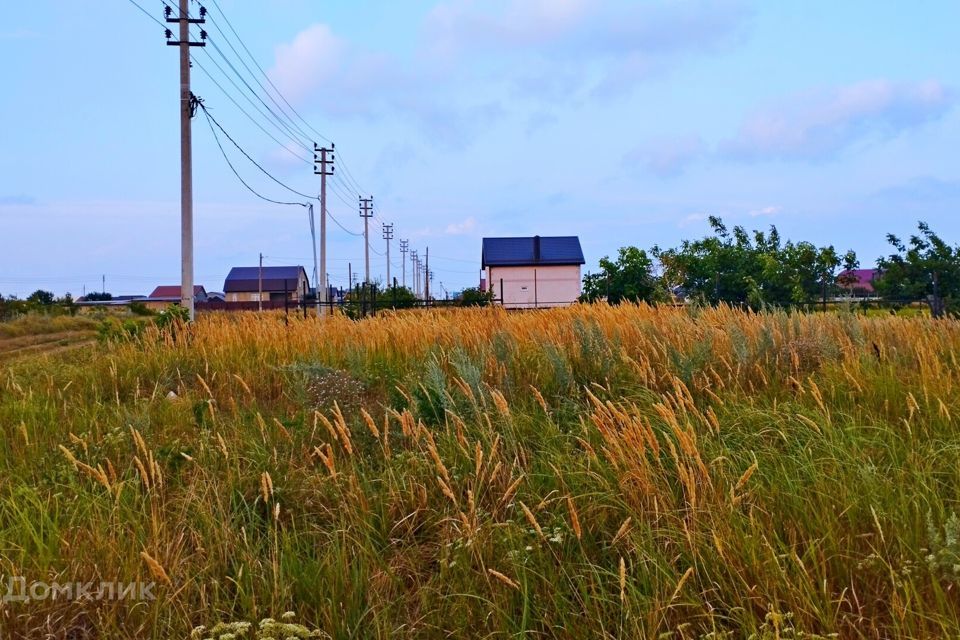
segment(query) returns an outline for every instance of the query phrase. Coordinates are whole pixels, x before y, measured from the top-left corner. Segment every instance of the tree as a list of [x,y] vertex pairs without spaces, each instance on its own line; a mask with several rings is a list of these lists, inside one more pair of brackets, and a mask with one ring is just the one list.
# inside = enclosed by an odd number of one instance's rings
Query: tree
[[663,265],[665,280],[689,297],[714,304],[723,302],[759,308],[765,305],[787,306],[807,303],[818,298],[825,304],[835,285],[835,272],[842,262],[833,246],[819,247],[807,241],[783,242],[775,225],[766,232],[753,230],[752,235],[739,225],[729,230],[718,217],[710,217],[709,222],[714,234],[699,240],[683,242],[679,248],[654,252]]
[[611,304],[617,304],[621,302],[654,302],[666,299],[666,291],[663,281],[654,274],[653,261],[644,250],[632,246],[619,249],[617,260],[612,262],[607,256],[600,260],[600,272],[584,276],[582,300],[590,302],[604,299]]
[[856,254],[853,250],[849,250],[843,255],[842,272],[837,278],[838,284],[844,289],[852,292],[852,288],[859,281],[855,272],[860,266],[860,262],[857,258]]
[[939,318],[949,311],[954,313],[960,300],[960,247],[951,247],[932,231],[927,223],[920,221],[918,225],[919,233],[911,236],[906,244],[893,234],[888,234],[887,239],[897,252],[876,261],[881,274],[874,285],[878,293],[886,299],[926,299],[933,317]]
[[387,307],[398,309],[412,308],[416,306],[417,302],[416,296],[412,290],[406,287],[395,285],[378,294],[377,303],[378,307],[389,306]]
[[92,292],[86,295],[86,301],[108,301],[112,300],[112,294],[108,292]]
[[27,302],[44,306],[48,306],[53,304],[56,296],[51,292],[38,289],[27,297]]
[[489,291],[483,291],[476,287],[466,288],[460,293],[457,299],[457,305],[466,307],[473,306],[486,306],[492,303],[494,299],[493,293]]

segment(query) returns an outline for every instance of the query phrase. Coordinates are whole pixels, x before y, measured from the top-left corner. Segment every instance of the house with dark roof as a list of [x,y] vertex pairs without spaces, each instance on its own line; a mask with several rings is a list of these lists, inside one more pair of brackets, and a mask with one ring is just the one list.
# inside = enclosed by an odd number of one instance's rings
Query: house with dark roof
[[[172,304],[179,304],[181,301],[181,285],[162,285],[156,287],[146,298],[139,298],[135,301],[143,303],[148,308],[156,310],[160,310],[164,309]],[[194,285],[194,298],[196,302],[204,302],[207,298],[207,294],[203,285]]]
[[251,267],[233,267],[224,282],[224,293],[227,302],[284,301],[282,300],[299,301],[304,299],[310,291],[310,286],[305,269],[301,266],[255,266]]
[[481,262],[485,281],[495,300],[507,308],[541,308],[567,306],[577,301],[581,293],[581,267],[585,262],[578,236],[534,236],[527,237],[483,238]]

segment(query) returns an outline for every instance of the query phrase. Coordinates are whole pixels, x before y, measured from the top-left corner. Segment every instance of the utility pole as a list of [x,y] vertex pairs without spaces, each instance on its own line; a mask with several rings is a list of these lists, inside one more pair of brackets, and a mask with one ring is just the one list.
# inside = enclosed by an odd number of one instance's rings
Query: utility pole
[[401,259],[402,267],[402,286],[406,288],[405,274],[406,268],[406,254],[409,249],[408,240],[400,239],[400,251],[402,255],[402,261]]
[[103,274],[102,277],[102,293],[104,293],[106,292],[105,281],[105,274]]
[[390,261],[390,242],[393,238],[393,224],[383,223],[383,237],[386,242],[386,258],[387,262],[386,271],[387,282],[388,288],[392,286],[391,274],[390,270],[391,266]]
[[[318,268],[316,238],[314,214],[314,208],[312,203],[307,204],[311,231],[314,268],[313,274],[316,291],[315,301],[316,305],[317,317],[319,318],[321,314],[321,282]],[[304,309],[306,312],[306,305],[304,302]]]
[[417,251],[411,249],[410,253],[410,257],[412,270],[412,286],[415,297],[419,297],[419,292],[417,274]]
[[179,46],[180,83],[181,151],[181,305],[188,310],[189,320],[194,320],[193,224],[192,163],[192,118],[195,114],[198,102],[191,92],[190,83],[190,46],[205,46],[206,32],[201,29],[201,42],[191,42],[189,28],[191,24],[204,24],[206,12],[205,7],[200,7],[199,18],[189,18],[189,0],[179,0],[179,14],[177,18],[172,17],[172,10],[168,5],[165,9],[165,17],[166,23],[179,23],[179,40],[175,41],[170,39],[173,35],[170,29],[166,30],[167,46]]
[[321,209],[320,226],[321,234],[319,276],[323,280],[317,284],[318,294],[318,306],[327,302],[328,292],[326,273],[326,219],[327,215],[326,198],[326,178],[333,175],[334,171],[333,163],[335,159],[334,151],[335,146],[332,142],[330,148],[318,147],[315,143],[314,164],[314,173],[321,176],[321,186],[320,195]]
[[368,198],[359,197],[360,209],[360,215],[364,220],[365,263],[365,285],[370,285],[369,252],[369,218],[373,216],[372,205],[373,200],[372,196]]
[[425,293],[425,299],[429,305],[430,297],[430,280],[431,276],[429,268],[429,247],[426,247],[425,258],[425,273],[424,277]]
[[263,254],[260,252],[259,257],[258,284],[258,311],[262,312],[263,308],[262,302],[263,290]]

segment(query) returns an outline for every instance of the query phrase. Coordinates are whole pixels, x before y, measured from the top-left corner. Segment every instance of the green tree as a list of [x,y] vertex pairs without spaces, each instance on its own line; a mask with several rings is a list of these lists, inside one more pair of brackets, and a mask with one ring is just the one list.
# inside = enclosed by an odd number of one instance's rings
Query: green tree
[[471,287],[463,290],[457,298],[457,302],[458,306],[486,306],[492,303],[494,299],[493,293],[489,291],[482,291],[476,287]]
[[887,239],[897,252],[876,261],[881,274],[875,285],[877,292],[886,299],[912,300],[926,299],[933,317],[941,317],[948,312],[956,312],[960,298],[960,247],[951,247],[932,231],[925,222],[918,222],[919,233],[914,235],[905,243],[893,234],[888,234]]
[[52,292],[38,289],[27,297],[27,302],[43,306],[48,306],[53,304],[55,300],[55,296]]
[[600,272],[587,274],[584,278],[582,300],[589,302],[605,299],[611,304],[617,304],[621,302],[654,302],[666,299],[666,290],[662,279],[654,274],[654,263],[646,251],[630,246],[619,249],[617,260],[613,261],[606,257],[600,260]]
[[113,299],[111,293],[107,292],[92,292],[86,295],[86,301],[109,301]]
[[679,248],[662,251],[656,248],[654,255],[662,262],[665,280],[674,288],[681,290],[690,298],[714,304],[721,302],[758,308],[767,305],[790,306],[821,299],[824,304],[836,285],[836,271],[842,261],[833,246],[819,247],[809,242],[784,242],[774,225],[767,232],[753,231],[751,235],[741,225],[728,229],[718,217],[710,217],[709,221],[713,234],[698,240],[683,242]]
[[406,287],[395,285],[377,294],[377,308],[386,308],[402,309],[415,307],[417,303],[417,299],[413,291]]
[[853,286],[857,283],[858,279],[854,272],[860,267],[860,263],[854,251],[849,249],[844,255],[842,261],[842,272],[837,278],[837,282],[840,287],[846,291],[852,291]]

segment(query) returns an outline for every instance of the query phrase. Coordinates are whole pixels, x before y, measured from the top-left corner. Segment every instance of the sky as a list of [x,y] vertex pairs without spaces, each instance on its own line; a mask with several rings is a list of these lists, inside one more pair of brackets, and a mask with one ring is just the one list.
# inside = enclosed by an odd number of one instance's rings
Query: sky
[[[312,143],[336,143],[336,167],[328,203],[329,221],[328,266],[331,284],[346,286],[348,267],[363,275],[364,252],[357,196],[373,196],[378,217],[370,219],[371,277],[386,278],[381,221],[394,223],[391,277],[401,278],[400,238],[423,256],[428,246],[436,293],[478,284],[481,238],[489,236],[578,235],[590,270],[623,245],[670,247],[708,233],[707,215],[756,230],[776,225],[784,237],[857,250],[864,267],[890,251],[886,233],[908,236],[922,219],[953,245],[960,242],[960,96],[960,54],[956,42],[960,3],[947,0],[920,3],[810,0],[805,2],[572,0],[209,0],[206,48],[194,48],[193,91],[233,140],[276,180],[309,197],[320,191],[312,162]],[[180,282],[179,75],[177,49],[165,45],[163,28],[128,1],[33,0],[5,6],[0,45],[3,73],[0,157],[0,293],[24,296],[38,288],[76,295],[105,287],[115,294],[147,294],[154,286]],[[268,204],[250,193],[231,171],[201,110],[193,121],[196,280],[211,290],[221,290],[229,267],[265,264],[302,264],[312,273],[310,229],[305,206]],[[263,173],[218,131],[223,149],[239,175],[260,194],[279,201],[308,202]],[[136,0],[152,17],[162,18],[162,0]]]

